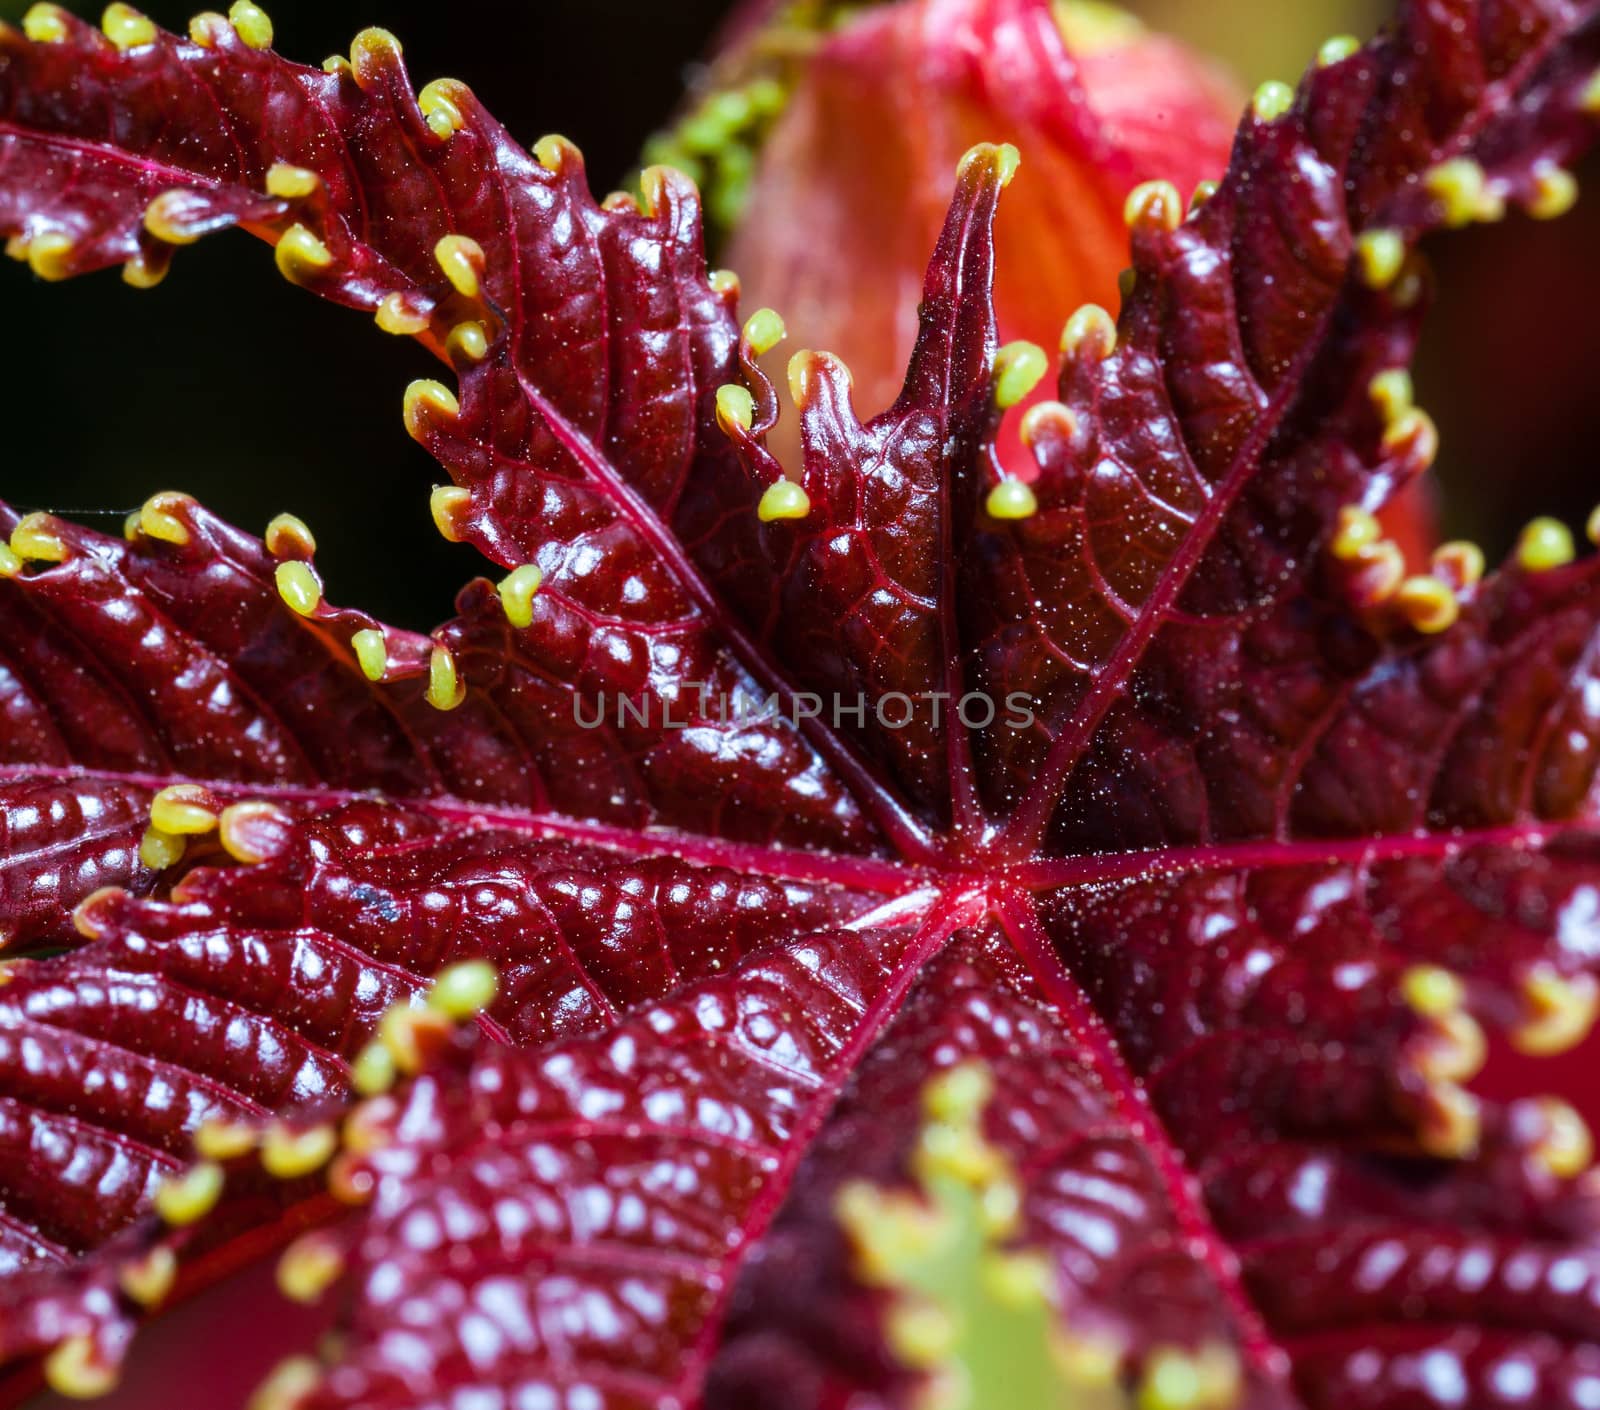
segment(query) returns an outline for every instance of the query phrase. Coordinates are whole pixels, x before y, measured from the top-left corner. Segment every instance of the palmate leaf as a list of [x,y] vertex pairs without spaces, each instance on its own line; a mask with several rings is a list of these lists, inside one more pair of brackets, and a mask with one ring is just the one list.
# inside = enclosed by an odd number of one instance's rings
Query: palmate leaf
[[[1299,89],[1258,93],[1222,185],[1190,216],[1158,185],[1131,202],[1135,278],[1118,326],[1091,309],[1069,323],[1059,396],[1028,421],[1038,479],[995,482],[995,425],[1038,359],[994,344],[991,221],[1015,154],[982,146],[961,163],[901,400],[863,425],[838,360],[806,353],[792,371],[807,451],[791,487],[762,444],[778,400],[756,365],[776,325],[734,322],[734,281],[704,275],[693,187],[648,173],[648,205],[590,198],[575,149],[551,138],[524,155],[458,83],[411,91],[391,37],[371,31],[320,74],[279,60],[258,9],[199,19],[188,43],[115,6],[102,33],[46,6],[0,40],[0,230],[48,278],[119,264],[150,284],[180,243],[234,223],[274,241],[286,276],[418,337],[451,365],[460,390],[415,386],[405,421],[451,472],[435,517],[511,574],[464,589],[457,619],[424,638],[323,602],[305,526],[281,520],[258,542],[177,495],[157,495],[116,541],[46,517],[7,515],[0,639],[0,929],[15,955],[0,1001],[0,1355],[76,1394],[110,1385],[139,1311],[309,1227],[281,1265],[287,1290],[310,1298],[343,1279],[342,1334],[325,1363],[290,1363],[273,1404],[900,1407],[983,1376],[985,1328],[1046,1311],[1032,1353],[1066,1404],[1214,1407],[1588,1406],[1600,1392],[1599,1253],[1588,1131],[1548,1078],[1491,1068],[1529,1095],[1469,1091],[1489,1049],[1542,1057],[1577,1045],[1600,1007],[1593,573],[1547,528],[1487,580],[1464,549],[1405,584],[1367,516],[1429,458],[1434,435],[1400,379],[1426,295],[1416,239],[1518,202],[1555,214],[1600,105],[1600,4],[1415,3],[1368,49],[1334,45]],[[919,1235],[958,1227],[978,1190],[980,1277],[920,1281]],[[960,699],[1019,694],[1034,726],[964,721]],[[1002,49],[1045,5],[994,5],[980,40]],[[731,721],[717,707],[738,690],[777,697],[775,716]],[[637,712],[582,724],[622,692]],[[1011,1311],[984,1322],[992,1282]]]

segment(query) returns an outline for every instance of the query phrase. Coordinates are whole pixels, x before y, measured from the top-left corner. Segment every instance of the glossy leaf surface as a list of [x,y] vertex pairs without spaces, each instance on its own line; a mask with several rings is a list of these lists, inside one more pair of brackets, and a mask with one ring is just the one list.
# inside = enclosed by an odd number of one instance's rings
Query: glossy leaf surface
[[[250,6],[177,40],[119,12],[104,34],[48,8],[0,39],[0,231],[47,278],[123,263],[144,283],[189,239],[237,223],[272,241],[288,278],[427,343],[457,379],[410,392],[404,420],[451,475],[434,515],[511,576],[465,587],[456,619],[423,637],[324,602],[305,527],[277,520],[259,542],[175,494],[151,499],[120,540],[8,510],[0,592],[0,935],[13,955],[0,1002],[0,1355],[73,1392],[109,1385],[140,1312],[310,1228],[281,1265],[290,1292],[339,1298],[341,1336],[325,1360],[286,1371],[283,1403],[311,1406],[915,1407],[968,1353],[915,1335],[882,1248],[845,1216],[864,1199],[932,1194],[930,1148],[1010,1200],[985,1236],[1047,1309],[1065,1403],[1262,1407],[1589,1406],[1600,1389],[1593,1154],[1563,1065],[1533,1066],[1582,1042],[1600,1005],[1594,571],[1547,532],[1482,581],[1461,552],[1403,586],[1367,516],[1430,460],[1436,437],[1400,378],[1427,295],[1416,240],[1518,203],[1549,212],[1554,173],[1595,135],[1600,12],[1593,3],[1403,4],[1394,30],[1247,111],[1221,188],[1191,215],[1154,189],[1132,206],[1134,282],[1119,319],[1073,318],[1054,403],[1029,418],[1033,506],[997,497],[996,433],[1014,390],[993,329],[994,215],[1014,162],[994,145],[964,158],[924,287],[918,340],[900,399],[863,422],[838,359],[806,353],[791,377],[804,445],[797,498],[764,442],[780,410],[728,281],[705,275],[694,188],[671,173],[646,174],[647,205],[591,198],[570,143],[519,150],[458,83],[412,91],[391,38],[371,31],[324,73],[278,59]],[[446,967],[483,958],[498,986],[459,1003]],[[958,1122],[937,1094],[977,1072],[985,1095]],[[182,1175],[198,1140],[223,1189]]]

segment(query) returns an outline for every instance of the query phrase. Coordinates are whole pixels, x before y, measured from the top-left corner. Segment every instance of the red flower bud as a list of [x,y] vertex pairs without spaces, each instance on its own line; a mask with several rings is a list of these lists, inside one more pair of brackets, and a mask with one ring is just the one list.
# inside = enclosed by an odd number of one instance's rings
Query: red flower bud
[[[977,141],[1014,143],[1023,162],[999,210],[996,303],[1000,341],[1027,339],[1053,351],[1066,318],[1086,301],[1117,309],[1119,271],[1129,262],[1123,203],[1131,187],[1149,178],[1171,181],[1186,199],[1197,183],[1221,175],[1242,101],[1226,77],[1178,44],[1111,6],[1072,0],[905,0],[869,10],[837,30],[807,62],[762,152],[749,205],[732,238],[727,261],[741,275],[747,308],[767,303],[782,312],[791,334],[786,348],[826,348],[850,364],[860,413],[874,413],[894,400],[914,333],[924,268],[946,210],[958,158]],[[1008,468],[1033,475],[1012,430],[1005,443]],[[781,454],[793,452],[793,419],[779,426]],[[1049,395],[1048,377],[1034,395]]]

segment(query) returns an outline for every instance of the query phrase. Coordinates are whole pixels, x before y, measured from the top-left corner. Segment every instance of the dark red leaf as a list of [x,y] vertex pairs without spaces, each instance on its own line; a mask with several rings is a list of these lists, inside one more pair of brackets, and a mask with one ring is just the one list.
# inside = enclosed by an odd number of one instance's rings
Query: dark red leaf
[[[674,174],[646,174],[649,209],[591,198],[570,143],[520,151],[459,84],[412,93],[390,37],[370,31],[325,74],[277,59],[253,6],[177,40],[116,9],[102,34],[48,7],[0,39],[0,231],[46,277],[126,262],[148,284],[187,238],[238,223],[275,242],[286,275],[426,342],[460,383],[413,387],[405,420],[457,482],[434,497],[439,524],[514,573],[464,589],[459,618],[424,638],[323,602],[304,526],[278,521],[263,545],[174,494],[150,500],[120,541],[7,510],[0,566],[0,936],[15,953],[0,1001],[0,1359],[44,1358],[51,1383],[77,1393],[109,1383],[154,1283],[187,1291],[301,1230],[282,1281],[307,1296],[343,1275],[341,1339],[290,1399],[313,1406],[900,1407],[975,1349],[933,1349],[906,1330],[909,1284],[849,1209],[951,1209],[934,1177],[969,1166],[982,1200],[1014,1201],[974,1242],[981,1268],[1042,1269],[1016,1302],[1072,1345],[1061,1391],[1162,1407],[1167,1375],[1194,1380],[1193,1407],[1587,1406],[1599,1391],[1593,1155],[1582,1118],[1514,1063],[1573,1050],[1600,1009],[1593,572],[1547,535],[1490,578],[1460,549],[1410,583],[1370,517],[1434,450],[1402,378],[1426,290],[1415,241],[1515,201],[1548,208],[1556,167],[1593,137],[1600,5],[1405,3],[1394,30],[1254,103],[1219,191],[1187,218],[1160,187],[1133,202],[1135,283],[1116,331],[1092,310],[1070,324],[1058,404],[1031,416],[1036,504],[997,477],[996,425],[1032,355],[994,348],[991,221],[1013,154],[987,145],[967,157],[927,279],[918,346],[899,402],[862,424],[837,361],[812,353],[795,365],[805,458],[791,487],[764,445],[778,398],[754,364],[771,326],[736,331],[733,285],[704,275],[696,192]],[[454,1033],[432,975],[483,958],[499,972],[494,1002]],[[170,1184],[200,1134],[226,1190]],[[774,697],[776,719],[725,719],[734,694]],[[984,1093],[952,1116],[940,1082]],[[987,697],[992,723],[954,708]]]

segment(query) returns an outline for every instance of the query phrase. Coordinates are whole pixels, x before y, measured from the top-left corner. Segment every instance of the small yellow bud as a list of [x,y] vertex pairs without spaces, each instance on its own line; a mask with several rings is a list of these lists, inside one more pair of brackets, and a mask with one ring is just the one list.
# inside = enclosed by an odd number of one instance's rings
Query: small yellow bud
[[1576,203],[1579,192],[1577,180],[1572,173],[1550,162],[1540,162],[1533,168],[1534,192],[1526,207],[1529,214],[1538,219],[1554,219],[1566,214]]
[[435,486],[430,495],[430,512],[436,526],[442,537],[451,542],[461,542],[460,522],[471,506],[471,493],[467,488],[451,485]]
[[733,426],[737,425],[748,431],[752,427],[754,412],[754,402],[751,393],[743,386],[730,383],[719,387],[716,394],[716,412],[719,423],[726,432]]
[[455,325],[451,330],[446,341],[446,349],[454,359],[474,362],[481,361],[487,354],[489,345],[486,331],[482,323],[474,320],[467,320]]
[[1007,476],[991,489],[985,501],[986,512],[992,518],[1003,520],[1017,520],[1029,518],[1037,512],[1038,506],[1035,494],[1031,486],[1022,480]]
[[1469,157],[1455,157],[1440,163],[1425,175],[1423,185],[1439,204],[1444,223],[1453,229],[1466,226],[1476,219],[1492,219],[1497,214],[1496,199],[1489,190],[1486,172],[1480,163]]
[[743,336],[752,353],[758,357],[764,355],[785,338],[787,334],[785,323],[781,316],[771,308],[764,307],[755,311],[746,322],[743,329]]
[[286,279],[298,283],[330,268],[333,263],[333,255],[326,245],[305,226],[297,223],[284,232],[275,247],[274,254],[277,266]]
[[1328,67],[1341,62],[1353,56],[1361,50],[1360,41],[1354,36],[1346,34],[1331,37],[1320,46],[1317,56],[1318,67]]
[[1440,1017],[1461,1008],[1466,996],[1465,986],[1459,976],[1444,967],[1423,964],[1410,967],[1402,974],[1399,985],[1401,994],[1412,1009],[1425,1017]]
[[499,583],[498,590],[507,619],[514,627],[525,629],[531,626],[533,615],[533,599],[542,584],[542,573],[538,565],[529,563],[517,567]]
[[127,49],[154,43],[158,33],[157,27],[148,17],[125,3],[112,3],[106,7],[102,19],[102,30],[108,39],[119,49]]
[[274,576],[279,596],[290,609],[301,616],[312,616],[322,602],[321,585],[313,569],[303,561],[287,559],[276,566]]
[[1101,305],[1085,304],[1073,313],[1064,326],[1059,349],[1063,354],[1075,357],[1081,355],[1104,360],[1115,350],[1117,339],[1116,325],[1110,314]]
[[166,833],[177,836],[206,834],[217,828],[219,817],[210,807],[211,797],[209,791],[198,785],[181,784],[165,787],[155,794],[150,806],[150,819],[153,826]]
[[265,1132],[260,1149],[261,1164],[268,1174],[281,1179],[297,1179],[313,1173],[329,1160],[338,1146],[337,1132],[332,1125],[317,1125],[304,1130],[294,1130],[275,1123]]
[[31,41],[38,43],[52,43],[63,42],[69,37],[69,28],[66,13],[57,4],[33,4],[23,15],[22,23],[25,36]]
[[267,551],[276,557],[308,557],[315,553],[316,547],[314,536],[307,525],[295,515],[285,513],[275,516],[268,524],[263,538]]
[[1176,229],[1182,218],[1183,212],[1181,198],[1172,183],[1164,180],[1153,180],[1136,185],[1126,198],[1123,211],[1125,223],[1131,228],[1143,226],[1170,231]]
[[1393,283],[1401,271],[1407,252],[1405,240],[1400,231],[1384,228],[1375,228],[1363,232],[1355,239],[1355,253],[1363,282],[1372,289],[1386,289]]
[[1263,122],[1272,122],[1292,108],[1294,100],[1294,90],[1282,81],[1270,80],[1259,85],[1252,98],[1251,108],[1256,120]]
[[1594,1159],[1594,1144],[1592,1135],[1582,1116],[1570,1104],[1553,1097],[1537,1098],[1537,1106],[1546,1123],[1546,1132],[1530,1153],[1550,1174],[1561,1179],[1574,1178],[1588,1169]]
[[1538,517],[1528,523],[1519,536],[1515,552],[1516,563],[1529,572],[1544,571],[1562,566],[1572,561],[1575,555],[1575,547],[1571,533],[1564,523],[1549,517]]
[[153,1204],[158,1215],[169,1224],[180,1226],[196,1223],[212,1210],[222,1194],[225,1174],[220,1166],[210,1161],[201,1161],[180,1174],[169,1177],[158,1187]]
[[457,234],[442,237],[435,246],[435,258],[442,272],[458,293],[469,298],[476,298],[480,292],[480,272],[484,265],[484,252],[478,242],[467,236]]
[[430,129],[441,138],[447,139],[466,124],[461,105],[467,91],[464,85],[456,80],[445,78],[432,80],[418,93],[418,105]]
[[426,433],[428,420],[434,417],[456,418],[461,409],[456,396],[440,382],[432,379],[418,379],[409,384],[404,395],[403,414],[406,427],[414,439],[422,439]]
[[140,860],[145,866],[158,871],[174,866],[182,859],[187,846],[183,837],[165,833],[151,826],[142,836],[139,849]]
[[271,45],[273,38],[273,25],[267,13],[249,0],[235,0],[229,11],[229,18],[241,41],[247,46],[254,49],[266,49]]
[[158,1245],[144,1255],[121,1266],[118,1271],[118,1283],[125,1294],[141,1307],[152,1310],[159,1307],[167,1298],[176,1280],[177,1268],[176,1256],[170,1248]]
[[462,703],[465,696],[465,689],[459,679],[454,657],[448,649],[441,645],[435,645],[430,653],[429,672],[429,682],[424,696],[429,705],[442,711],[452,710]]
[[139,528],[142,533],[152,538],[179,546],[187,545],[190,540],[190,531],[184,517],[195,509],[195,501],[189,496],[179,492],[163,491],[149,497],[139,509]]
[[498,986],[498,977],[494,966],[486,960],[469,960],[450,965],[437,974],[428,990],[427,1002],[431,1008],[455,1020],[470,1019],[489,1007],[495,997]]
[[355,632],[351,638],[351,645],[363,674],[368,680],[377,681],[383,679],[387,666],[388,651],[386,638],[382,629],[368,628]]
[[276,1281],[279,1291],[289,1300],[304,1304],[315,1303],[344,1272],[344,1256],[335,1241],[324,1231],[316,1231],[302,1236],[289,1245],[280,1257],[276,1270]]
[[1430,575],[1415,575],[1403,581],[1395,595],[1395,604],[1414,629],[1425,634],[1436,634],[1450,628],[1459,618],[1459,603],[1448,584]]
[[321,185],[321,178],[315,171],[283,162],[277,162],[270,167],[266,176],[265,185],[268,195],[287,200],[303,199],[315,194]]
[[63,562],[67,556],[66,544],[56,531],[58,522],[46,513],[34,512],[22,517],[12,531],[9,542],[10,549],[19,558],[26,561]]
[[1335,559],[1346,562],[1357,561],[1364,550],[1377,543],[1381,536],[1381,526],[1373,514],[1361,506],[1347,505],[1340,509],[1334,536],[1330,544],[1330,551]]
[[809,495],[801,485],[785,478],[780,478],[767,487],[758,504],[757,513],[759,520],[764,523],[780,520],[803,519],[810,513]]
[[1048,369],[1048,359],[1042,348],[1030,342],[1016,341],[1002,346],[995,355],[994,368],[994,402],[999,409],[1006,409],[1018,404],[1033,391]]
[[391,292],[381,300],[375,314],[375,321],[381,330],[394,335],[413,336],[426,331],[430,325],[429,316],[413,309],[404,295],[398,292]]
[[91,1399],[105,1396],[116,1387],[118,1378],[116,1369],[106,1363],[97,1351],[90,1336],[78,1333],[63,1340],[45,1358],[43,1368],[46,1383],[56,1394],[73,1399]]
[[257,1129],[247,1121],[232,1121],[222,1118],[210,1118],[203,1122],[195,1132],[194,1143],[196,1153],[206,1160],[221,1162],[238,1158],[254,1150],[257,1143]]

